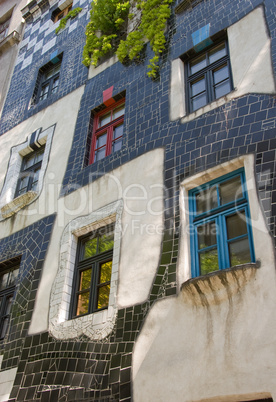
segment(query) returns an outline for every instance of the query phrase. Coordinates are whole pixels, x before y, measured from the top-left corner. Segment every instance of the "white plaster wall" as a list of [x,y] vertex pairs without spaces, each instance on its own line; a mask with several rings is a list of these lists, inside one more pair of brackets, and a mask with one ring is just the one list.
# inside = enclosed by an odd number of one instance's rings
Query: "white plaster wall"
[[145,154],[105,175],[94,182],[58,200],[57,209],[57,216],[53,231],[52,238],[44,264],[44,268],[38,291],[30,328],[30,334],[47,330],[48,324],[49,304],[52,286],[55,282],[59,266],[60,240],[65,226],[74,219],[95,212],[117,200],[122,200],[123,204],[122,219],[121,248],[119,258],[119,280],[116,298],[116,308],[130,306],[145,301],[148,297],[154,276],[158,267],[161,248],[163,225],[163,172],[164,150],[158,149]]
[[[256,258],[261,264],[261,268],[248,268],[247,274],[243,271],[227,273],[227,281],[219,281],[219,276],[196,282],[197,289],[190,286],[188,281],[177,296],[156,302],[147,318],[134,349],[133,368],[134,402],[144,401],[179,401],[183,402],[198,401],[234,401],[249,400],[272,396],[276,399],[276,315],[275,311],[276,293],[275,257],[273,242],[266,226],[258,200],[254,177],[254,157],[250,155],[241,160],[237,160],[232,164],[221,166],[220,175],[244,165],[246,175]],[[178,277],[182,279],[185,271],[187,280],[190,272],[189,259],[182,258],[178,268],[183,273]],[[183,228],[181,249],[189,252],[187,244],[189,234],[185,232],[186,221]],[[205,182],[219,175],[219,171],[214,169],[201,179]],[[186,183],[187,190],[197,185],[200,181],[196,177]]]
[[271,54],[271,40],[267,31],[265,17],[263,7],[260,6],[231,26],[227,30],[230,58],[234,89],[228,94],[201,108],[192,113],[187,114],[185,102],[185,92],[184,63],[179,59],[173,60],[171,70],[170,105],[170,116],[171,120],[182,118],[181,123],[189,121],[222,105],[226,102],[243,95],[250,93],[260,93],[275,94],[275,85]]
[[0,402],[4,402],[8,400],[9,398],[10,393],[12,389],[16,374],[17,370],[17,368],[13,368],[13,369],[2,371],[0,373]]
[[24,143],[29,135],[36,130],[41,127],[43,131],[56,124],[51,147],[48,165],[44,177],[42,189],[39,197],[33,203],[16,213],[11,220],[9,217],[0,223],[0,230],[1,238],[5,237],[31,224],[36,221],[57,211],[57,204],[62,181],[64,176],[75,127],[75,124],[83,91],[83,87],[81,87],[47,108],[21,123],[0,137],[0,157],[1,161],[0,180],[0,193],[4,185],[10,156],[11,148],[20,144]]

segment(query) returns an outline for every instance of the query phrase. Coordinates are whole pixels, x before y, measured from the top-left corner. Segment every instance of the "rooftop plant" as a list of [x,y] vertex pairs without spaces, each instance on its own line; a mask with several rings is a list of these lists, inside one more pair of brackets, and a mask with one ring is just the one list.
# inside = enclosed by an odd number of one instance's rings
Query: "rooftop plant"
[[[119,0],[94,0],[91,5],[90,20],[86,28],[86,42],[83,53],[83,62],[87,67],[91,64],[95,66],[98,64],[100,58],[110,53],[115,52],[120,62],[124,63],[128,60],[137,60],[141,57],[141,52],[145,44],[149,42],[154,54],[148,66],[149,70],[147,74],[150,78],[155,78],[158,72],[159,68],[158,62],[161,54],[165,49],[166,40],[165,35],[166,22],[170,16],[170,5],[174,0],[132,0],[132,2]],[[130,25],[132,29],[127,30]],[[134,13],[129,11],[134,9]]]

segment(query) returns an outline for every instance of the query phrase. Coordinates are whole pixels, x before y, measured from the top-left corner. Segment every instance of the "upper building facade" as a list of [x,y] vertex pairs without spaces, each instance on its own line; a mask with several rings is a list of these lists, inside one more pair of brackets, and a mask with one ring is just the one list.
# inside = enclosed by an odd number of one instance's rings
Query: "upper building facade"
[[[166,51],[161,55],[159,76],[153,80],[147,77],[147,66],[153,54],[147,43],[141,61],[121,64],[113,54],[95,67],[85,67],[82,62],[86,27],[89,21],[91,6],[88,0],[33,0],[21,5],[25,25],[0,121],[0,321],[0,344],[1,350],[0,401],[237,401],[276,401],[275,276],[275,230],[276,208],[275,165],[275,69],[276,65],[275,2],[270,0],[178,0],[173,3],[166,30]],[[76,8],[79,12],[56,34],[60,21]]]

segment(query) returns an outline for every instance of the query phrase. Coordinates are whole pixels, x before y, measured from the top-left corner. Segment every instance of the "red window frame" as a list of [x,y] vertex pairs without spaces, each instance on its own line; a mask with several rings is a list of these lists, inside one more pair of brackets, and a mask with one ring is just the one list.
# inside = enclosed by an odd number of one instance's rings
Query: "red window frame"
[[[113,119],[113,114],[116,109],[124,104],[125,104],[125,99],[122,99],[93,116],[94,117],[91,150],[90,159],[89,163],[91,164],[95,161],[95,157],[96,153],[105,148],[105,153],[104,158],[112,153],[112,147],[114,143],[119,141],[123,138],[123,134],[114,139],[113,137],[114,129],[118,126],[122,125],[124,121],[124,114],[117,118]],[[111,112],[110,122],[100,127],[99,128],[99,124],[101,117]],[[103,145],[97,146],[97,141],[104,133],[107,133],[106,143]],[[103,159],[102,156],[99,160]]]

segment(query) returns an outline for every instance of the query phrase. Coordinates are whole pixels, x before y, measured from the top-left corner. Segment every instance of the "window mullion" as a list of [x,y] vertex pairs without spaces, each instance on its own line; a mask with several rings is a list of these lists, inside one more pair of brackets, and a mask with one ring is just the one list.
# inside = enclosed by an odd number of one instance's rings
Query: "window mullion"
[[113,125],[112,125],[107,128],[107,135],[106,152],[106,156],[110,155],[111,154],[112,146],[112,141],[113,129]]
[[99,260],[92,265],[91,288],[90,289],[89,312],[91,313],[94,312],[97,310],[97,304],[96,306],[97,298],[97,289],[99,270]]
[[230,266],[229,248],[228,245],[226,221],[226,216],[227,215],[223,214],[218,216],[219,228],[218,238],[219,246],[219,250],[220,269],[224,269]]

